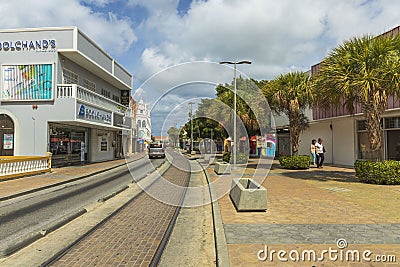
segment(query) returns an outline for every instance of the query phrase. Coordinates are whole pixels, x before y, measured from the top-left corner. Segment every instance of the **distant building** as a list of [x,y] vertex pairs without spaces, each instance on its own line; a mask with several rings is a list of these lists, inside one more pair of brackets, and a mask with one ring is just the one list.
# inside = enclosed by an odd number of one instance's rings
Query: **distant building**
[[167,143],[169,141],[169,137],[167,136],[154,136],[154,142]]
[[134,100],[132,96],[130,96],[130,100],[129,104],[132,115],[132,128],[131,126],[132,134],[131,138],[132,152],[134,152],[134,153],[139,151],[138,136],[138,126],[136,122],[136,115],[138,108],[138,102]]
[[141,99],[138,104],[138,108],[136,114],[136,121],[138,132],[138,139],[139,143],[143,145],[147,144],[151,142],[151,124],[150,111],[148,108],[148,104],[144,103],[142,99]]
[[133,76],[93,41],[76,27],[58,27],[56,28],[39,28],[0,30],[0,52],[1,62],[0,81],[1,85],[0,106],[0,151],[1,155],[45,155],[47,151],[53,153],[53,165],[60,165],[111,160],[120,157],[129,150],[127,140],[131,134],[131,118],[129,106],[129,99]]

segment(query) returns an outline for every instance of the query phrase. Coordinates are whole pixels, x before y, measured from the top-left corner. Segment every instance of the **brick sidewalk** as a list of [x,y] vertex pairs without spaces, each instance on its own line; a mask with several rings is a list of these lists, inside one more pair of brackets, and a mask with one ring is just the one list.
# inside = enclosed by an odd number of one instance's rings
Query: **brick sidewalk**
[[17,194],[22,194],[25,192],[29,192],[36,189],[50,186],[87,176],[125,164],[126,162],[138,160],[146,155],[145,153],[138,153],[126,159],[121,159],[84,165],[70,166],[52,169],[51,173],[42,174],[33,176],[23,177],[10,180],[0,180],[0,201],[11,197]]
[[[237,212],[227,194],[218,200],[225,232],[231,266],[242,266],[246,265],[267,266],[387,266],[376,262],[334,262],[326,259],[322,262],[280,262],[276,259],[272,261],[259,261],[256,253],[267,245],[275,250],[286,249],[288,252],[293,249],[301,249],[305,250],[313,248],[320,251],[330,246],[337,249],[336,240],[344,237],[348,243],[348,249],[371,249],[374,254],[397,255],[397,263],[388,266],[398,266],[400,258],[400,186],[383,186],[359,183],[352,169],[325,166],[321,169],[312,168],[308,170],[294,171],[281,169],[275,161],[272,169],[262,184],[268,191],[268,210],[264,212]],[[247,177],[256,172],[255,178],[259,181],[262,177],[262,170],[266,174],[268,169],[261,170],[264,165],[259,168],[235,169],[231,176],[242,173]],[[214,182],[225,177],[214,175],[212,167],[206,170]]]

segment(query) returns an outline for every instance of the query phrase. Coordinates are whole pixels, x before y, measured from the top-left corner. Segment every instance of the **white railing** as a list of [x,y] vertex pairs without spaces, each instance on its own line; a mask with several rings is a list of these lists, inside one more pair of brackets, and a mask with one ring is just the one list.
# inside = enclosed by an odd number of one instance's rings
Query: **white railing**
[[2,156],[0,159],[0,179],[13,178],[21,176],[30,175],[47,172],[51,172],[51,156]]
[[63,84],[65,85],[57,85],[57,92],[56,97],[59,98],[75,98],[76,96],[76,89],[77,85],[75,84],[67,84],[69,85]]
[[58,84],[57,87],[57,91],[56,98],[76,98],[98,106],[105,108],[114,112],[123,113],[125,108],[119,103],[105,97],[101,95],[76,84]]

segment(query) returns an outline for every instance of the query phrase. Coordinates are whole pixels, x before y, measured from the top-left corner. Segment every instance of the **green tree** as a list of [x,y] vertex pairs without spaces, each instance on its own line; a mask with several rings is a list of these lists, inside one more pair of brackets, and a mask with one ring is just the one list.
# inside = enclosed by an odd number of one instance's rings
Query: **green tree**
[[[245,79],[240,76],[236,80],[237,104],[236,111],[237,109],[237,115],[243,123],[249,136],[258,135],[260,134],[260,127],[259,122],[267,118],[257,118],[255,114],[257,114],[254,108],[262,105],[256,105],[259,101],[261,104],[261,99],[257,99],[259,89],[256,83],[251,79]],[[221,85],[221,84],[216,87],[216,93],[217,99],[231,108],[231,115],[225,117],[229,118],[229,121],[232,121],[233,112],[234,108],[234,81],[230,84]],[[258,112],[258,114],[262,114],[265,112]],[[252,107],[248,106],[251,102]]]
[[170,127],[170,128],[167,132],[169,136],[169,141],[173,144],[171,145],[176,146],[179,140],[179,129],[175,127]]
[[400,95],[400,35],[386,35],[377,37],[367,36],[353,38],[336,47],[325,59],[321,64],[318,74],[315,76],[316,84],[317,102],[319,107],[330,107],[333,105],[344,105],[351,114],[353,114],[356,106],[360,105],[366,121],[366,128],[370,144],[371,152],[373,159],[382,159],[382,131],[380,122],[382,114],[386,110],[388,95]]
[[223,126],[229,122],[230,115],[230,110],[223,107],[217,99],[202,99],[198,106],[195,116],[196,116],[196,122],[193,124],[199,126],[199,129],[202,133],[202,138],[211,138],[215,140],[222,140],[226,138],[227,134]]
[[289,118],[290,138],[292,149],[292,154],[297,156],[299,146],[300,138],[299,140],[300,135],[308,126],[308,119],[304,114],[306,109],[311,107],[313,99],[313,89],[311,79],[309,74],[305,72],[292,72],[278,76],[273,80],[265,84],[262,90],[269,103],[271,109],[280,114],[284,114]]

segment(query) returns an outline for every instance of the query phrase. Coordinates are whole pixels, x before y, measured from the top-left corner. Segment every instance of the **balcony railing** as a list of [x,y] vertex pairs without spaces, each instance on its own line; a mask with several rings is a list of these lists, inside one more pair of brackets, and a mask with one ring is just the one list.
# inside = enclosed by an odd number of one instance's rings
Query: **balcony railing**
[[57,89],[56,98],[76,98],[98,106],[105,108],[114,112],[123,113],[126,108],[119,103],[105,97],[101,95],[76,84],[57,84]]
[[30,175],[47,172],[51,172],[51,156],[2,156],[0,159],[0,179],[14,178],[17,177]]

